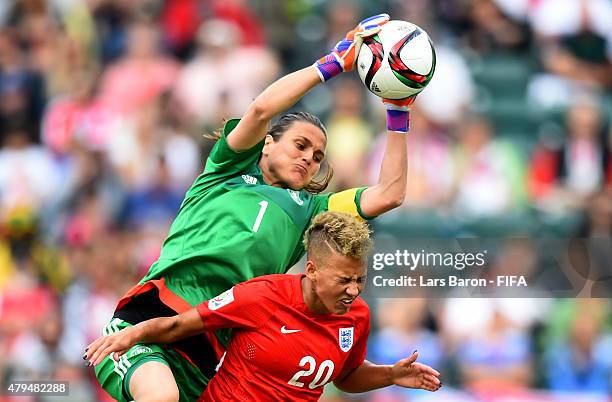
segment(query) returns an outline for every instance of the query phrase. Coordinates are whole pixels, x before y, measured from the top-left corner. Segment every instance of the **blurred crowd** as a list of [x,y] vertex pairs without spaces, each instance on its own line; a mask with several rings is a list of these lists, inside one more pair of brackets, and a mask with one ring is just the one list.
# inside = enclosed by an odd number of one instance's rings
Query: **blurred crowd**
[[[307,65],[326,52],[363,17],[380,12],[418,24],[431,35],[437,54],[436,76],[414,105],[408,142],[409,161],[408,192],[404,206],[374,222],[377,232],[409,237],[495,236],[604,238],[598,257],[588,260],[609,273],[612,256],[612,0],[129,0],[11,0],[0,2],[0,384],[17,379],[60,379],[70,381],[70,396],[63,400],[92,401],[107,399],[80,358],[83,348],[97,336],[111,315],[118,297],[141,277],[155,259],[186,189],[201,170],[212,143],[202,136],[243,113],[250,101],[276,77]],[[534,401],[569,392],[574,401],[605,400],[612,392],[612,305],[609,299],[384,299],[372,301],[373,327],[368,358],[379,363],[391,363],[418,349],[424,362],[443,371],[446,392],[440,396],[394,389],[350,399],[383,402],[427,400],[464,401],[496,401],[501,394]],[[330,191],[376,182],[385,142],[383,105],[351,73],[313,90],[295,107],[321,116],[329,131],[328,160],[335,173]],[[493,264],[532,264],[538,259],[528,242],[504,246]],[[327,401],[345,401],[330,388]]]

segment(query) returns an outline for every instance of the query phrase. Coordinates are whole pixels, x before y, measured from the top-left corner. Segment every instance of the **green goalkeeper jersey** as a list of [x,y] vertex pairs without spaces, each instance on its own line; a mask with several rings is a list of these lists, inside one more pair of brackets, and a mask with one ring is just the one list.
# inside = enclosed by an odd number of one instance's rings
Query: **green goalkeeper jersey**
[[258,164],[264,141],[244,152],[235,152],[227,144],[226,137],[236,126],[240,120],[236,119],[227,122],[219,139],[210,154],[203,172],[188,191],[163,245],[159,259],[153,264],[145,277],[119,303],[118,309],[129,303],[132,296],[151,289],[151,282],[158,288],[160,300],[174,310],[180,312],[218,295],[234,285],[261,275],[284,273],[301,259],[305,251],[302,242],[303,235],[311,220],[316,214],[329,209],[362,215],[359,204],[360,195],[363,189],[353,189],[334,194],[314,195],[303,190],[299,191],[266,185]]

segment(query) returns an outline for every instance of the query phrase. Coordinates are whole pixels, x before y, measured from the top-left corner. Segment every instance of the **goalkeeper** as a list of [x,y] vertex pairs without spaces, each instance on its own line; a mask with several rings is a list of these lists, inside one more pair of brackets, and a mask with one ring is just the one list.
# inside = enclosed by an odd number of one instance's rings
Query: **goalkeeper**
[[[104,336],[155,317],[170,316],[186,311],[239,283],[261,275],[284,273],[305,254],[301,239],[312,218],[318,213],[328,210],[344,212],[367,219],[391,210],[401,204],[405,193],[407,168],[405,135],[408,129],[408,107],[415,98],[390,103],[386,99],[388,140],[378,183],[374,186],[321,195],[330,178],[329,174],[321,181],[314,180],[325,157],[326,131],[318,118],[306,113],[290,113],[269,128],[270,120],[292,106],[313,87],[343,72],[352,70],[363,38],[377,33],[390,16],[383,14],[365,19],[326,55],[310,66],[281,78],[272,84],[257,97],[240,120],[230,120],[225,124],[201,174],[187,192],[162,248],[160,257],[150,268],[146,276],[119,301],[113,317],[104,330]],[[107,358],[94,369],[102,388],[117,400],[158,401],[195,400],[201,395],[219,362],[230,339],[230,332],[219,331],[191,337],[169,345],[135,345],[117,361]]]

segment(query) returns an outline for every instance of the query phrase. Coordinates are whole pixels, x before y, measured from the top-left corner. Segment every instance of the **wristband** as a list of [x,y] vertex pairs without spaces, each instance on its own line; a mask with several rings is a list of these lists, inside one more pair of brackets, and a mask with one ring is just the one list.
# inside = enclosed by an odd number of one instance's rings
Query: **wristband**
[[324,56],[315,62],[314,65],[316,67],[322,82],[325,82],[339,74],[343,72],[342,67],[340,63],[332,53]]
[[406,134],[409,129],[409,111],[407,110],[387,108],[387,130],[401,133]]

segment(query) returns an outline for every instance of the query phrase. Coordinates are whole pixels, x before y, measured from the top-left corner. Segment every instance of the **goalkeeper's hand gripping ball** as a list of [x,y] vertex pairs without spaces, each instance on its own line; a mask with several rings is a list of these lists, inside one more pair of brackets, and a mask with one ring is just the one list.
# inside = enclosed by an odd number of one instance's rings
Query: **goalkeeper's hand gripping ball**
[[388,22],[390,18],[388,14],[379,14],[367,18],[363,20],[352,30],[348,32],[344,38],[336,44],[330,53],[322,57],[314,63],[322,82],[327,81],[342,72],[351,71],[355,66],[356,59],[364,38],[377,34],[381,30],[382,26]]

